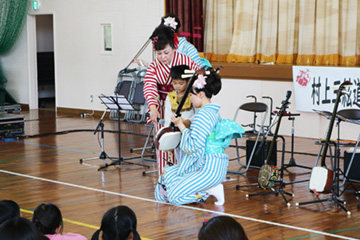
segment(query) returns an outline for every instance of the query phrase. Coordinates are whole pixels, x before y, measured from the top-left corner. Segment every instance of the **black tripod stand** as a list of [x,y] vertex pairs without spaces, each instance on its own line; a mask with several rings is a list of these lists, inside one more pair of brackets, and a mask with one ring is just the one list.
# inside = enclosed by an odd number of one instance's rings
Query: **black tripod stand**
[[287,192],[283,190],[283,186],[285,185],[283,179],[283,174],[284,170],[283,168],[284,164],[285,146],[285,140],[283,136],[280,136],[276,135],[273,137],[277,138],[281,138],[283,142],[282,158],[281,163],[280,170],[280,180],[274,182],[279,183],[279,187],[278,190],[273,189],[275,188],[270,188],[271,190],[271,192],[263,192],[252,194],[247,194],[246,196],[247,198],[253,196],[263,195],[272,194],[278,194],[280,193],[283,198],[288,206],[290,206],[290,204],[286,197],[285,198],[285,194],[293,197],[294,195],[294,194]]
[[[107,106],[107,109],[116,109],[118,117],[120,116],[120,111],[121,109],[130,110],[135,110],[124,96],[120,95],[111,96],[101,95],[99,97],[103,103]],[[105,163],[105,166],[99,168],[98,170],[106,169],[107,167],[117,165],[126,165],[124,164],[133,165],[137,165],[149,168],[150,166],[142,164],[129,162],[124,162],[124,160],[138,159],[136,158],[138,157],[130,158],[126,158],[121,156],[121,133],[120,122],[120,118],[116,121],[118,121],[118,142],[119,156],[117,160],[113,160],[110,164]]]
[[321,167],[315,167],[313,168],[310,180],[309,187],[311,191],[316,193],[327,192],[331,192],[331,197],[329,198],[299,203],[296,203],[297,206],[306,204],[323,202],[328,201],[333,201],[340,207],[349,215],[352,213],[343,206],[347,203],[337,198],[342,194],[339,193],[340,187],[339,183],[340,173],[344,174],[343,173],[340,168],[339,164],[340,160],[339,135],[339,120],[338,125],[338,143],[332,142],[335,148],[335,155],[334,160],[332,166],[332,170],[326,168],[325,160],[328,148],[330,151],[329,144],[331,135],[336,116],[337,111],[341,96],[345,87],[352,85],[350,81],[346,81],[341,84],[337,93],[336,99],[330,121],[325,142],[323,144],[320,152],[322,153],[321,160]]
[[84,159],[80,159],[80,163],[84,163],[82,162],[90,160],[102,159],[106,165],[106,161],[104,160],[108,159],[113,160],[105,153],[104,146],[104,126],[103,119],[107,111],[108,110],[105,110],[102,116],[99,121],[99,122],[94,132],[94,136],[97,133],[99,128],[100,128],[101,138],[101,152],[99,156],[99,157],[88,158]]
[[[264,192],[246,195],[246,197],[255,196],[259,195],[276,194],[280,193],[288,206],[290,206],[290,204],[285,196],[285,194],[289,195],[290,196],[294,196],[294,194],[284,191],[283,188],[284,184],[283,179],[284,164],[285,148],[285,141],[284,137],[278,135],[278,133],[282,118],[286,109],[290,103],[289,101],[288,101],[291,95],[291,91],[287,91],[286,98],[287,99],[283,100],[278,114],[278,118],[276,127],[270,147],[269,152],[267,155],[266,164],[263,165],[260,170],[258,182],[261,187],[265,189],[271,189],[271,192]],[[282,139],[283,142],[282,157],[280,169],[280,181],[272,181],[280,184],[279,189],[275,190],[270,184],[272,176],[268,178],[269,175],[273,175],[273,172],[269,173],[266,169],[270,169],[269,168],[273,169],[274,167],[270,165],[269,164],[272,153],[274,149],[275,143],[278,137]],[[266,176],[267,179],[260,178],[261,174],[262,175]],[[266,186],[263,185],[266,181]],[[266,165],[270,166],[267,168]],[[267,180],[263,182],[262,183],[263,180]]]
[[[340,207],[349,215],[352,213],[346,208],[345,209],[346,202],[339,199],[337,198],[341,196],[343,192],[340,195],[340,174],[343,174],[342,170],[341,170],[339,165],[340,159],[340,149],[337,143],[333,142],[330,142],[334,145],[335,151],[334,162],[333,166],[334,172],[334,182],[332,186],[330,194],[331,194],[331,197],[323,199],[320,199],[312,201],[296,203],[296,206],[304,205],[308,204],[325,202],[329,201],[333,201],[335,203]],[[347,178],[346,175],[345,178]],[[353,187],[356,189],[354,186]]]

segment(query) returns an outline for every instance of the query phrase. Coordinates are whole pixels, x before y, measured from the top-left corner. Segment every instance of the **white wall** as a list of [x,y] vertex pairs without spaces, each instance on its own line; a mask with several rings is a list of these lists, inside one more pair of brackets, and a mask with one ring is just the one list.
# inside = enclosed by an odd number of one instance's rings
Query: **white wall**
[[[90,109],[89,95],[109,94],[113,93],[116,82],[118,72],[126,66],[148,39],[154,29],[159,23],[160,18],[164,13],[164,0],[134,0],[130,1],[124,0],[41,0],[41,10],[35,12],[31,10],[28,14],[53,14],[54,28],[54,37],[56,92],[56,107],[84,109]],[[237,107],[243,103],[252,100],[246,95],[256,95],[260,102],[263,95],[274,98],[274,108],[279,105],[285,97],[287,90],[294,90],[291,82],[262,81],[223,79],[223,90],[213,100],[222,106],[221,112],[223,117],[232,119]],[[30,63],[27,56],[29,49],[27,42],[28,32],[25,28],[15,46],[6,56],[2,56],[2,65],[9,82],[7,88],[17,101],[25,104],[29,104],[29,84],[28,75]],[[295,136],[315,138],[324,137],[328,124],[328,120],[314,113],[302,113],[300,117],[296,117],[295,124]],[[113,55],[100,55],[100,27],[101,23],[111,23],[113,31]],[[346,139],[356,139],[360,127],[349,124],[343,122],[341,138]],[[284,116],[280,130],[280,134],[291,135],[291,122]],[[252,122],[252,114],[247,113],[241,115],[239,122],[246,124]],[[140,57],[151,61],[151,45]],[[95,97],[94,102],[95,111],[105,109]],[[291,104],[290,112],[296,112],[293,95],[290,100]],[[336,137],[336,128],[332,137]],[[265,98],[264,103],[270,103]],[[262,117],[258,117],[259,124]]]
[[[54,30],[55,73],[56,97],[56,107],[62,107],[84,109],[90,109],[89,95],[109,94],[113,93],[119,70],[124,69],[138,51],[149,38],[154,28],[160,23],[160,19],[164,14],[164,0],[134,0],[130,1],[124,0],[104,0],[100,1],[92,0],[42,0],[40,11],[29,10],[29,15],[53,14]],[[28,31],[26,25],[17,43],[9,53],[1,57],[2,66],[9,83],[7,88],[11,95],[20,103],[29,104],[29,82],[28,75],[30,62],[27,58],[30,48],[27,44]],[[105,55],[100,54],[101,38],[100,27],[101,23],[111,23],[113,35],[113,53]],[[151,61],[151,46],[150,45],[140,57]],[[94,99],[95,110],[104,110],[98,99]]]

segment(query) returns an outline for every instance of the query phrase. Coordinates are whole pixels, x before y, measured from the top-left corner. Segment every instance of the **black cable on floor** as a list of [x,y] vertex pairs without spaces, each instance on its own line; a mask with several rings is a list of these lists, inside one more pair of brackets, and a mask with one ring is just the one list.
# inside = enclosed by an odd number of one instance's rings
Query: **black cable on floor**
[[[46,133],[31,135],[25,135],[13,136],[15,137],[24,139],[31,138],[47,136],[62,134],[65,134],[77,132],[93,132],[96,130],[94,129],[74,129],[72,130],[67,130],[54,132]],[[149,136],[147,134],[143,134],[130,132],[125,132],[121,131],[121,134],[127,134],[139,136],[145,137]],[[118,131],[112,130],[104,130],[104,132],[113,133],[118,133]]]

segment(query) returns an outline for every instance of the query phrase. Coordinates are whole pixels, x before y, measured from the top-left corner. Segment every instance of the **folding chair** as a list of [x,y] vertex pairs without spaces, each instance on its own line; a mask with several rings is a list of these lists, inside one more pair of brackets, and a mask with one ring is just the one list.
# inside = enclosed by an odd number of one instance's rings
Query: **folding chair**
[[146,120],[146,116],[145,116],[147,109],[147,104],[146,99],[145,99],[143,90],[144,86],[143,77],[144,77],[146,73],[146,69],[142,69],[144,70],[139,71],[137,75],[137,81],[134,87],[131,103],[135,110],[136,111],[129,111],[126,117],[126,120],[130,122],[140,123],[141,122],[145,122]]
[[[256,147],[260,138],[260,136],[265,136],[265,128],[264,124],[268,113],[268,108],[266,104],[262,102],[257,102],[255,97],[255,102],[250,102],[243,104],[237,108],[233,120],[236,121],[240,110],[254,113],[254,118],[253,123],[244,125],[242,124],[243,127],[250,127],[253,129],[246,131],[243,135],[243,137],[252,137],[256,136],[256,139],[247,164],[245,165],[241,164],[239,149],[240,147],[236,138],[235,140],[235,146],[231,146],[236,148],[237,158],[239,165],[246,168],[244,171],[240,172],[232,171],[228,171],[228,174],[242,175],[243,173],[247,172],[251,164],[251,162],[255,153]],[[261,125],[256,125],[257,112],[258,113],[264,113],[262,120]],[[255,130],[257,126],[259,126],[259,130]]]
[[[123,73],[121,70],[118,75],[117,84],[114,91],[115,94],[122,95],[132,104],[132,100],[137,79],[136,74],[135,72],[127,73]],[[110,113],[110,119],[112,120],[116,120],[120,119],[122,121],[126,120],[128,112],[127,110],[121,110],[121,113],[124,113],[124,117],[118,116],[117,115],[117,110],[111,110]]]

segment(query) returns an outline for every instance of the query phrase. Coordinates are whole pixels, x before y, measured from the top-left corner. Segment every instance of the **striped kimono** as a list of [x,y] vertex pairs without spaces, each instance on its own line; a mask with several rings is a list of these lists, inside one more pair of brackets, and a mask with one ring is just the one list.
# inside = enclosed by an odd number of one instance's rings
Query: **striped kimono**
[[[222,120],[218,112],[221,106],[214,104],[205,104],[197,113],[189,129],[184,129],[182,133],[180,148],[184,150],[185,154],[180,165],[166,166],[161,177],[159,177],[159,181],[155,189],[155,196],[157,200],[169,202],[175,205],[185,204],[197,202],[208,199],[207,190],[223,182],[226,176],[229,159],[229,156],[223,152],[210,152],[206,151],[206,144],[210,135],[214,132],[216,125]],[[165,188],[166,194],[163,193]]]
[[[146,75],[144,79],[144,95],[146,99],[148,106],[155,105],[160,113],[160,118],[163,119],[164,117],[164,106],[165,100],[167,93],[165,93],[165,98],[161,98],[158,88],[158,85],[172,85],[172,80],[170,77],[170,70],[172,66],[183,65],[189,65],[190,69],[197,70],[200,68],[190,57],[186,56],[175,51],[173,58],[170,65],[166,65],[162,63],[156,59],[150,64],[147,70]],[[171,152],[164,152],[156,149],[156,154],[159,176],[162,172],[163,168],[166,164],[167,161],[174,162],[173,153]],[[155,126],[155,132],[157,133],[159,129],[164,126],[157,123]],[[152,120],[148,119],[148,124]]]

